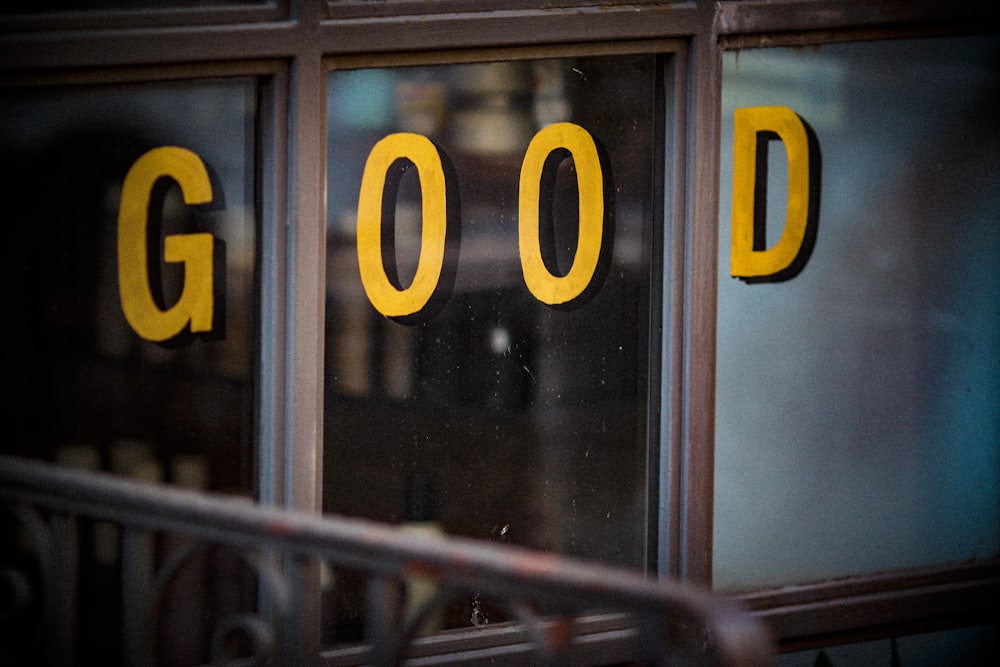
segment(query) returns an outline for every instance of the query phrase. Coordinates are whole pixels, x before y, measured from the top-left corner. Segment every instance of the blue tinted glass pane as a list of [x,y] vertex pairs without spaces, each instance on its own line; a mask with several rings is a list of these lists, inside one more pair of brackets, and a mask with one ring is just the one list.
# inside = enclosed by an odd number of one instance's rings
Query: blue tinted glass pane
[[[718,588],[750,588],[996,555],[1000,538],[1000,310],[997,275],[1000,270],[1000,141],[997,39],[973,38],[839,44],[807,49],[759,49],[724,54],[719,273],[714,577]],[[822,156],[815,243],[801,272],[783,282],[747,282],[730,277],[734,109],[770,105],[789,106],[812,127]],[[775,243],[785,218],[787,166],[780,142],[770,141],[765,248]]]

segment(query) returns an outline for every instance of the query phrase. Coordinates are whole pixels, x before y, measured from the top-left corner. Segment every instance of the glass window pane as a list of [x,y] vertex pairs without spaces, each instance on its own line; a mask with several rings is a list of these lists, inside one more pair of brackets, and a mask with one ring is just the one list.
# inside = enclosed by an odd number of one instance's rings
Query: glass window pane
[[[331,73],[329,100],[329,231],[327,287],[324,510],[394,522],[430,521],[446,532],[530,546],[637,567],[645,564],[647,478],[651,244],[659,170],[654,145],[658,58],[646,55],[343,71]],[[429,255],[435,244],[420,236],[432,222],[426,206],[455,198],[457,243],[450,241],[441,282],[454,272],[450,295],[408,317],[388,317],[375,307],[359,275],[359,195],[367,158],[379,140],[404,131],[432,139],[438,153],[371,169],[376,189],[367,201],[383,203],[381,264],[395,289],[411,288],[421,253]],[[599,160],[583,150],[587,141],[569,140],[568,151],[535,147],[528,162],[540,168],[527,188],[536,192],[534,235],[543,266],[532,274],[567,275],[587,245],[604,235],[600,261],[587,275],[585,292],[567,305],[546,305],[527,288],[519,257],[519,180],[531,141],[541,129],[561,121],[585,129],[600,148]],[[430,181],[437,162],[453,165],[454,178],[446,181],[447,196]],[[604,192],[605,217],[589,198],[581,212],[578,198]],[[405,152],[409,139],[393,145]]]
[[[1000,551],[1000,305],[996,279],[1000,266],[1000,127],[998,123],[998,42],[994,37],[836,44],[814,48],[741,50],[724,54],[718,329],[714,577],[717,588],[743,589],[993,556]],[[735,109],[787,105],[811,126],[821,154],[819,208],[811,256],[797,275],[775,283],[730,279]],[[766,214],[760,249],[776,245],[789,202],[787,141],[771,141],[766,171]]]
[[[256,226],[254,208],[254,120],[257,83],[250,79],[128,86],[104,86],[6,91],[0,103],[3,201],[6,207],[2,283],[9,315],[3,361],[10,387],[3,451],[199,487],[250,494],[253,490]],[[188,150],[204,165],[201,178],[210,188],[209,204],[186,205],[169,157]],[[214,303],[206,330],[188,314],[199,284]],[[144,229],[121,236],[120,214],[126,201],[138,207]],[[125,307],[147,303],[147,321],[161,326],[162,338],[126,319]],[[205,245],[196,264],[191,249],[166,262],[167,245],[190,243],[198,233]],[[126,173],[139,173],[140,158],[157,185],[125,185]],[[147,271],[121,272],[139,257],[146,259]],[[173,150],[148,159],[151,150],[166,146]],[[162,328],[167,313],[182,320]],[[149,299],[124,296],[129,288]],[[195,185],[185,184],[185,195],[195,192]]]

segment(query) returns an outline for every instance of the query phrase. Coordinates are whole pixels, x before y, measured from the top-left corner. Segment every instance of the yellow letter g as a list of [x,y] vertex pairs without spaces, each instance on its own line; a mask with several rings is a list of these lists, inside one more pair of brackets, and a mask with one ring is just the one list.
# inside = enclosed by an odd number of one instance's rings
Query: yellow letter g
[[214,237],[207,233],[168,235],[164,240],[164,262],[184,263],[184,282],[182,292],[176,303],[166,310],[161,310],[154,298],[150,284],[147,249],[148,213],[153,188],[160,178],[171,178],[179,184],[185,204],[196,205],[212,202],[212,192],[210,180],[204,164],[196,154],[183,148],[169,146],[156,148],[141,156],[131,167],[124,180],[118,220],[118,281],[123,314],[130,325],[141,338],[156,342],[166,341],[180,334],[189,323],[192,333],[212,331],[213,322],[213,263]]

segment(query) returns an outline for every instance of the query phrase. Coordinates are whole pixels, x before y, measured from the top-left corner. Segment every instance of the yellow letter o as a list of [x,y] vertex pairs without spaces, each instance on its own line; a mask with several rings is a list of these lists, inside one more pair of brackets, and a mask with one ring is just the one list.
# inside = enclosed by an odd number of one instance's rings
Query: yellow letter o
[[[357,231],[357,249],[361,282],[370,301],[377,311],[387,317],[404,317],[416,314],[424,308],[433,296],[440,281],[445,258],[448,217],[446,178],[441,157],[436,146],[428,138],[412,133],[395,133],[378,141],[369,154],[363,173],[358,206]],[[394,285],[386,272],[382,254],[383,204],[394,205],[395,193],[390,197],[385,197],[387,175],[402,158],[416,166],[420,183],[422,220],[421,245],[417,268],[411,284],[406,288]]]
[[[522,269],[526,287],[539,301],[551,305],[565,304],[577,298],[586,290],[595,274],[601,256],[605,219],[604,175],[597,147],[591,135],[583,128],[575,124],[563,122],[550,125],[538,132],[530,142],[523,161],[520,177],[519,204],[519,246]],[[539,233],[539,225],[542,175],[549,155],[558,149],[566,149],[571,155],[576,169],[579,206],[579,229],[577,249],[570,269],[563,277],[552,274],[543,262]]]

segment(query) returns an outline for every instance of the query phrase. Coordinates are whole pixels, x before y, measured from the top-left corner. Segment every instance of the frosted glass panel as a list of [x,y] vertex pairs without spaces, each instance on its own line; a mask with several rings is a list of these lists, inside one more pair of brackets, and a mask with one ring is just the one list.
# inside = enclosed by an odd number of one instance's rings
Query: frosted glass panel
[[[998,39],[974,38],[841,44],[812,49],[758,49],[724,54],[720,214],[714,579],[720,589],[745,589],[997,555],[1000,489],[1000,133],[998,102]],[[733,118],[736,107],[787,105],[812,127],[822,155],[819,211],[813,250],[800,274],[780,282],[748,282],[729,277],[733,178]],[[785,219],[787,166],[781,142],[769,142],[765,247],[774,244]]]

